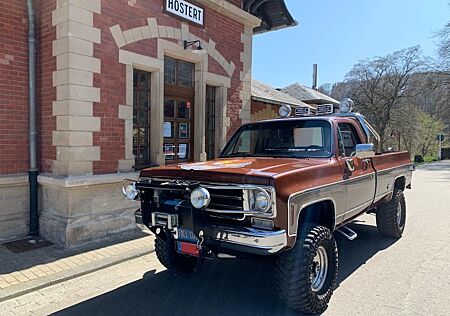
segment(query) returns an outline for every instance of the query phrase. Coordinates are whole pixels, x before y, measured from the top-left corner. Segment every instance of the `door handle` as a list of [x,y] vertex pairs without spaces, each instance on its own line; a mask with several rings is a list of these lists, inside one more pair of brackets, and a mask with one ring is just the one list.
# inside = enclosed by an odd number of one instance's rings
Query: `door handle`
[[362,170],[367,170],[369,166],[370,162],[370,159],[363,159],[362,162]]
[[354,160],[352,159],[346,159],[345,161],[346,163],[347,169],[351,174],[355,169]]

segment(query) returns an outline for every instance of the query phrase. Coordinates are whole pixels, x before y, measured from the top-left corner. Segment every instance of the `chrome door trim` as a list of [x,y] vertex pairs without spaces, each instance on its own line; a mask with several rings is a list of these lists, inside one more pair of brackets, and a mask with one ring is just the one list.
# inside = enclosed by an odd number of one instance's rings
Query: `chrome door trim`
[[298,211],[298,215],[296,219],[297,221],[297,230],[298,228],[298,221],[300,217],[301,212],[308,206],[312,205],[312,204],[324,201],[331,201],[334,206],[334,216],[335,218],[334,223],[334,227],[336,224],[337,212],[336,208],[337,208],[336,202],[334,198],[329,197],[318,199],[311,201],[306,204],[302,205],[300,209],[296,211],[292,211],[292,207],[296,207],[291,202],[293,198],[303,194],[322,189],[327,188],[345,183],[348,180],[341,180],[336,182],[302,190],[291,194],[288,199],[287,208],[288,206],[288,224],[287,231],[289,237],[293,237],[297,235],[297,231],[291,233],[290,229],[293,223],[291,223],[292,213]]

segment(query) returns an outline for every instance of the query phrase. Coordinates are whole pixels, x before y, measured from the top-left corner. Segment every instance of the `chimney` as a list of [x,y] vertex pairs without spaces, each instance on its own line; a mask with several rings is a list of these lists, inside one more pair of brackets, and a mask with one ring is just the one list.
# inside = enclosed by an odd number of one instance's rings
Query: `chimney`
[[313,64],[313,80],[312,89],[313,89],[317,91],[317,84],[318,70],[318,66],[317,64]]

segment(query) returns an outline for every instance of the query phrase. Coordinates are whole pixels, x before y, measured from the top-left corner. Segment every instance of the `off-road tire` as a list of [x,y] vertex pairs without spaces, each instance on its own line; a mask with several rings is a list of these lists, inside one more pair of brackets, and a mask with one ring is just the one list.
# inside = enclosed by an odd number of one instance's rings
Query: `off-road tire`
[[[402,235],[405,227],[406,215],[406,204],[404,196],[403,191],[398,189],[394,190],[392,199],[388,202],[386,202],[379,206],[376,213],[376,219],[377,227],[380,233],[384,236],[394,238],[400,238]],[[398,207],[401,207],[400,213],[401,215],[400,222],[399,224],[397,215]]]
[[[338,251],[336,242],[333,235],[328,228],[318,225],[311,224],[305,226],[299,230],[295,246],[291,249],[279,255],[277,259],[275,276],[276,284],[281,300],[290,307],[297,311],[312,314],[322,313],[326,310],[335,287],[338,270]],[[314,291],[312,284],[312,279],[314,264],[314,259],[320,246],[325,248],[328,260],[328,267],[324,283],[321,289]]]
[[163,236],[156,236],[155,241],[155,250],[157,257],[161,264],[169,270],[173,271],[177,271],[185,273],[189,273],[194,271],[197,266],[198,262],[198,258],[180,254],[176,252],[175,247],[175,243],[173,238],[170,233],[162,232]]

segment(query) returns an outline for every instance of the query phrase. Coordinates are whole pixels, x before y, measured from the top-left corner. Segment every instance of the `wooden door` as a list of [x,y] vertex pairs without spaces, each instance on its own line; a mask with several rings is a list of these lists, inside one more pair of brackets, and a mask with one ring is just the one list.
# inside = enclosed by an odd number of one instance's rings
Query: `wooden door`
[[193,151],[194,141],[193,137],[194,125],[194,70],[195,68],[193,64],[167,57],[165,59],[165,85],[163,135],[164,140],[163,145],[163,149],[166,164],[170,164],[193,161]]

